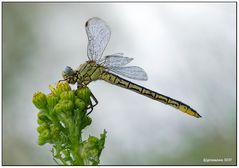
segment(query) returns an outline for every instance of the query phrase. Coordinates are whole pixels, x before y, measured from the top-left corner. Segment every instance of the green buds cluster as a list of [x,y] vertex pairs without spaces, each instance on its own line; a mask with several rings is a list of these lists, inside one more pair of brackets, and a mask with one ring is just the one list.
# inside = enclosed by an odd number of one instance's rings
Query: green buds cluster
[[38,114],[38,126],[37,130],[39,134],[38,139],[38,144],[41,145],[48,143],[53,145],[52,151],[54,160],[59,164],[68,165],[98,165],[101,152],[104,146],[106,135],[105,129],[100,138],[95,137],[91,136],[86,140],[82,140],[82,131],[85,127],[90,125],[92,121],[90,117],[86,114],[87,108],[91,102],[90,98],[91,92],[87,87],[80,88],[76,90],[71,90],[69,83],[61,82],[56,85],[56,87],[50,86],[51,93],[47,95],[43,94],[45,93],[38,92],[33,95],[33,104],[40,110]]

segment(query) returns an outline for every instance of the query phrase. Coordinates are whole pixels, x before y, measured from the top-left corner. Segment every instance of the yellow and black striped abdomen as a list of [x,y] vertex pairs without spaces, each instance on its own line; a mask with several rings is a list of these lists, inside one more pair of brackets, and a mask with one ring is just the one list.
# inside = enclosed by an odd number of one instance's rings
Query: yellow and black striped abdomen
[[163,103],[171,106],[181,111],[197,118],[198,118],[202,117],[193,109],[189,106],[179,101],[173,99],[164,95],[160,94],[149,89],[145,88],[141,86],[126,80],[116,75],[112,74],[108,72],[104,72],[100,77],[102,79],[112,84],[128,89],[140,94],[148,97],[152,99]]

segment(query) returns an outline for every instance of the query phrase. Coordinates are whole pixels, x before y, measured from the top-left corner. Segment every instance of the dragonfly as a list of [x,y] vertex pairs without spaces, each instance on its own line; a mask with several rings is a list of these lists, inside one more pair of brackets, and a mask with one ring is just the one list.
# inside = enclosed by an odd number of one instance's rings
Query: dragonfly
[[[132,82],[125,79],[126,78],[137,80],[146,81],[148,78],[146,73],[141,67],[135,66],[125,66],[133,60],[133,58],[126,57],[123,53],[117,53],[110,55],[104,56],[102,57],[104,51],[110,39],[111,33],[109,26],[101,18],[95,17],[91,18],[86,22],[85,27],[88,38],[87,55],[89,60],[82,64],[75,70],[68,66],[67,65],[65,69],[62,74],[63,80],[70,84],[77,84],[78,88],[82,87],[86,87],[90,82],[98,80],[103,80],[109,83],[132,91],[175,108],[182,112],[197,118],[201,117],[197,111],[182,102],[169,97],[151,90]],[[92,107],[99,103],[92,93],[92,97],[96,103]]]

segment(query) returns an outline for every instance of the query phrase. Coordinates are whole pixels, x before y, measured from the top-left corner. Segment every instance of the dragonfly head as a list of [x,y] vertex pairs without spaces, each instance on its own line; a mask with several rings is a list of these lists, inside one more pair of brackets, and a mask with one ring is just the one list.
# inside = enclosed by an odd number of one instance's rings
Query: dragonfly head
[[77,82],[76,73],[71,67],[67,66],[66,67],[65,69],[62,73],[62,77],[63,75],[64,80],[71,84],[75,84]]

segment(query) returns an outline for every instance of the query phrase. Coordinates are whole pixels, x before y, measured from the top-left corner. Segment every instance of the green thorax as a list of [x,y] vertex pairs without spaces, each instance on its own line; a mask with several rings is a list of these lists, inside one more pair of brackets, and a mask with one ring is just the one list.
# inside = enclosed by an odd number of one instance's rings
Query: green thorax
[[105,67],[102,66],[95,63],[97,62],[93,61],[88,61],[85,63],[80,65],[76,72],[77,79],[77,83],[85,85],[89,84],[91,81],[98,80],[103,72],[104,72],[105,68]]

